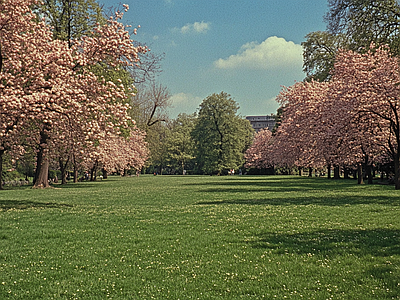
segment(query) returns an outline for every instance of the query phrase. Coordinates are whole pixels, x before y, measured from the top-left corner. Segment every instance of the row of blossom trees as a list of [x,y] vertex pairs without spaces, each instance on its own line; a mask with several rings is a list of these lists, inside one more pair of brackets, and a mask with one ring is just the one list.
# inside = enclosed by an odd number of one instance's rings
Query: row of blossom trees
[[366,166],[367,170],[375,163],[382,162],[389,160],[394,161],[395,171],[394,181],[396,189],[400,189],[400,71],[398,58],[391,55],[388,47],[376,47],[372,45],[365,53],[343,50],[338,53],[330,82],[300,82],[288,88],[284,88],[278,97],[278,101],[284,108],[282,122],[277,131],[274,135],[265,131],[258,133],[251,148],[246,152],[247,166],[259,167],[274,166],[320,167],[328,166],[329,171],[332,166],[337,170],[341,167],[357,167],[361,176],[361,165]]
[[31,7],[38,1],[32,0],[1,0],[0,5],[0,174],[5,153],[16,159],[28,148],[35,150],[36,159],[35,187],[48,187],[48,170],[50,161],[58,160],[64,181],[66,165],[73,163],[75,179],[80,168],[94,169],[99,166],[108,171],[118,171],[130,167],[141,169],[147,157],[147,151],[144,141],[144,133],[136,128],[135,124],[128,116],[128,99],[133,96],[134,88],[107,81],[101,75],[97,75],[92,70],[100,64],[106,68],[116,70],[122,66],[131,66],[138,63],[138,54],[148,51],[145,47],[135,47],[133,41],[124,26],[118,21],[123,17],[123,12],[118,12],[103,25],[97,24],[90,36],[85,36],[74,42],[55,40],[49,27],[32,12]]

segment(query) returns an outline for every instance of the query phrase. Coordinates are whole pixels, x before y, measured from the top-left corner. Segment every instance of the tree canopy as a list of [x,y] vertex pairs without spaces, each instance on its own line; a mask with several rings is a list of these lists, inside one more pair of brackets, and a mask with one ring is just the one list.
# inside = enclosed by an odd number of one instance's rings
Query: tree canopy
[[326,31],[311,32],[306,37],[306,41],[302,43],[303,49],[303,69],[307,75],[306,80],[314,79],[320,81],[325,81],[330,79],[336,56],[339,49],[346,49],[361,52],[370,47],[371,43],[378,45],[388,45],[394,55],[400,55],[400,5],[398,1],[394,0],[328,0],[329,10],[325,17],[327,23],[327,27]]
[[251,143],[253,130],[248,120],[244,119],[237,114],[239,107],[237,103],[226,93],[222,92],[219,94],[213,94],[204,99],[200,106],[196,125],[192,133],[195,143],[196,151],[195,149],[197,168],[204,173],[216,173],[220,174],[225,170],[238,168],[244,164],[244,152]]

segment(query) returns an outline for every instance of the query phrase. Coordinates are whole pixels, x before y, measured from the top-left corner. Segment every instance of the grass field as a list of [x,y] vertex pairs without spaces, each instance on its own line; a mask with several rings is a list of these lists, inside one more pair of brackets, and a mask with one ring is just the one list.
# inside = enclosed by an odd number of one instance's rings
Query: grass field
[[400,299],[400,193],[391,186],[369,185],[357,186],[355,181],[299,177],[203,176],[143,176],[138,178],[113,178],[100,182],[86,182],[48,190],[34,190],[24,187],[0,191],[0,299],[275,299]]

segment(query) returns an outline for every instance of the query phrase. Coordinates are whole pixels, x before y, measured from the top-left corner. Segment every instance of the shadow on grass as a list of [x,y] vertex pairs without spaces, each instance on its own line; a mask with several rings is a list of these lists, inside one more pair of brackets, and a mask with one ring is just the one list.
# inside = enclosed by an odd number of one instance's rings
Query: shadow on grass
[[253,248],[259,248],[268,249],[277,254],[282,254],[291,253],[313,255],[317,254],[331,257],[339,255],[357,255],[355,256],[370,255],[376,257],[386,257],[396,255],[400,255],[400,231],[387,229],[359,230],[347,230],[331,229],[311,232],[291,234],[266,233],[259,235],[258,241],[249,242]]
[[26,200],[0,200],[0,211],[5,211],[14,209],[15,210],[22,210],[30,208],[58,208],[73,207],[73,205],[64,204],[48,202],[44,203],[45,202],[37,202]]
[[369,204],[376,204],[396,206],[400,205],[399,196],[372,196],[368,197],[352,196],[348,196],[328,197],[323,195],[319,195],[303,197],[296,197],[296,195],[288,195],[284,198],[246,199],[235,199],[211,201],[201,201],[196,203],[196,205],[224,205],[228,204],[241,205],[270,205],[274,206],[293,205],[311,205],[334,206],[354,205]]
[[52,187],[58,189],[72,189],[76,188],[77,189],[84,188],[89,189],[87,188],[92,188],[97,187],[96,182],[92,182],[88,181],[90,182],[83,182],[73,183],[73,182],[61,185],[62,184],[53,184]]
[[[82,182],[78,182],[76,183],[70,182],[66,184],[56,183],[55,185],[54,183],[50,184],[50,190],[51,188],[58,189],[62,189],[69,188],[67,189],[76,188],[91,188],[96,187],[96,182],[103,182],[101,181],[95,181],[93,182],[89,181],[86,181]],[[16,186],[5,186],[4,185],[3,190],[0,190],[0,194],[4,189],[4,191],[17,190],[23,190],[32,189],[33,185],[31,183],[30,185]]]
[[[338,180],[323,178],[314,178],[296,176],[281,176],[279,177],[275,176],[267,177],[269,176],[255,177],[238,176],[236,177],[227,176],[221,180],[213,181],[209,181],[202,183],[187,183],[187,185],[201,185],[210,187],[215,186],[223,187],[225,192],[225,187],[239,187],[234,190],[243,191],[258,191],[254,188],[260,188],[259,192],[267,189],[275,191],[281,191],[286,192],[302,190],[302,191],[313,190],[342,190],[348,188],[352,188],[357,185],[357,180],[343,179]],[[215,191],[211,188],[207,190],[210,191],[220,192],[222,190],[215,187]]]
[[[197,202],[198,205],[215,205],[232,204],[255,205],[321,205],[332,206],[366,204],[378,204],[400,206],[399,193],[394,191],[389,193],[387,191],[392,187],[384,187],[380,185],[370,185],[358,186],[355,180],[331,180],[324,178],[318,178],[296,177],[291,176],[285,177],[244,177],[229,178],[216,181],[206,182],[200,185],[205,187],[199,190],[200,193],[223,193],[229,195],[227,200]],[[266,195],[265,198],[258,198],[248,199],[251,193],[262,193]]]

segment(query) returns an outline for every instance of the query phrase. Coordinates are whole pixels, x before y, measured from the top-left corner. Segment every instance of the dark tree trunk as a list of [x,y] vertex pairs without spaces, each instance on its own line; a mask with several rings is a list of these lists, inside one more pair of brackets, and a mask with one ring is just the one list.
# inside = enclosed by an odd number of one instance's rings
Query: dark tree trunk
[[4,148],[3,150],[0,150],[0,190],[3,190],[3,156],[5,152]]
[[334,169],[334,179],[340,179],[340,168],[339,166],[335,166]]
[[76,183],[78,182],[78,169],[76,165],[76,163],[74,164],[73,177],[73,182]]
[[366,175],[368,180],[368,184],[373,184],[372,168],[372,166],[371,165],[367,165],[366,168]]
[[344,179],[350,179],[349,172],[350,174],[350,170],[346,167],[345,169],[344,167]]
[[302,176],[303,174],[303,168],[301,167],[299,167],[299,176]]
[[312,177],[313,168],[311,167],[309,167],[309,173],[308,177]]
[[331,179],[331,164],[328,164],[327,167],[327,178],[330,179]]
[[97,166],[96,164],[91,168],[90,173],[90,181],[95,181],[96,179]]
[[358,184],[364,184],[363,178],[363,174],[362,165],[361,163],[358,163],[357,168],[357,172]]
[[396,190],[400,190],[400,157],[400,153],[397,153],[394,160],[395,176],[394,181]]
[[102,167],[102,171],[103,179],[107,179],[108,178],[108,174],[106,170],[103,168]]
[[63,161],[61,157],[59,159],[59,165],[61,173],[61,184],[63,185],[67,183],[66,176],[67,178],[67,173],[66,173],[68,162],[69,164],[69,158],[67,159],[65,163]]
[[40,134],[40,138],[39,151],[37,155],[37,163],[35,175],[35,179],[33,188],[46,188],[50,187],[48,179],[49,163],[48,159],[45,155],[45,149],[40,145],[47,145],[48,137],[47,133],[43,130]]

